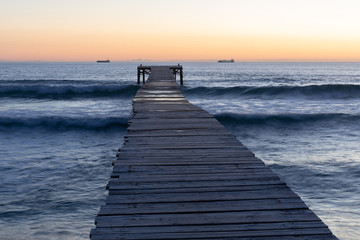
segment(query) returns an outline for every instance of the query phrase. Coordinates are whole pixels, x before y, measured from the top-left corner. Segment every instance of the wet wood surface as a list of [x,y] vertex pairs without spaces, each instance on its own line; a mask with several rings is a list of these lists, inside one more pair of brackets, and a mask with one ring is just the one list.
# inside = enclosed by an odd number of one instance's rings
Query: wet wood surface
[[106,200],[106,205],[102,206],[95,220],[96,228],[91,230],[91,239],[202,239],[282,240],[286,239],[309,240],[337,239],[328,228],[285,183],[245,146],[232,135],[214,118],[208,113],[200,108],[189,103],[183,95],[169,67],[165,66],[154,66],[147,81],[137,93],[133,101],[133,117],[130,121],[124,145],[118,152],[111,177],[107,187],[109,194]]

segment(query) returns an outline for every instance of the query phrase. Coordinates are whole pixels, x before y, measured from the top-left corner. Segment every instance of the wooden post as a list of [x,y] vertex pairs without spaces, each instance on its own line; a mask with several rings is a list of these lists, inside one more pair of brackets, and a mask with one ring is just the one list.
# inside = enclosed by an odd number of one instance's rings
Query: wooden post
[[145,68],[142,73],[143,77],[143,84],[145,84]]
[[140,70],[138,67],[137,72],[137,83],[139,86],[140,82]]
[[181,67],[180,72],[180,85],[183,86],[183,71]]

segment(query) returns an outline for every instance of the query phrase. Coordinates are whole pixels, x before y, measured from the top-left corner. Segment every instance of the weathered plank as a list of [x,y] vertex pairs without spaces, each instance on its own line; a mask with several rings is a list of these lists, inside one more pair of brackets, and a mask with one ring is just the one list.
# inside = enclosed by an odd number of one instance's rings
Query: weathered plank
[[[332,233],[322,234],[300,235],[292,235],[280,236],[276,235],[276,237],[271,237],[265,236],[257,237],[253,236],[249,237],[245,237],[237,236],[232,232],[232,236],[224,235],[217,233],[204,234],[204,237],[198,236],[190,237],[194,235],[192,235],[189,237],[181,237],[176,234],[163,234],[162,237],[158,235],[153,236],[152,234],[145,234],[141,236],[127,235],[103,235],[99,236],[95,235],[90,239],[99,240],[99,239],[106,240],[114,240],[135,239],[181,239],[194,240],[203,239],[224,240],[222,239],[233,240],[237,239],[246,240],[334,240],[338,239],[334,236],[330,235]],[[171,237],[168,235],[172,235]]]
[[180,187],[175,185],[171,188],[158,184],[156,188],[143,188],[123,189],[117,190],[119,189],[109,189],[109,195],[118,195],[141,194],[150,194],[173,193],[189,193],[212,192],[222,192],[243,191],[266,190],[274,190],[287,188],[286,184],[272,184],[262,185],[240,186],[220,186],[216,187],[212,186],[206,186],[184,187]]
[[181,202],[207,201],[238,200],[249,200],[266,199],[289,198],[297,198],[298,196],[293,192],[287,188],[288,189],[276,189],[252,191],[240,191],[218,192],[212,192],[190,193],[171,193],[149,194],[148,193],[142,194],[129,194],[125,196],[115,195],[110,195],[107,197],[106,204],[138,203],[154,203]]
[[298,198],[291,198],[289,199],[269,199],[253,200],[231,201],[194,202],[168,203],[136,203],[116,205],[108,205],[102,206],[98,215],[119,215],[140,214],[163,213],[189,213],[212,212],[254,211],[263,210],[278,210],[303,209],[307,209],[307,206]]
[[194,173],[211,173],[227,171],[235,171],[238,173],[246,173],[259,171],[266,172],[272,172],[269,168],[264,165],[258,165],[252,166],[235,164],[219,165],[215,167],[212,163],[207,165],[181,165],[175,166],[171,165],[145,166],[133,166],[129,165],[121,166],[114,167],[113,172],[122,173],[127,173],[132,172],[130,173],[153,174],[162,174],[166,172]]
[[[220,233],[208,232],[207,233],[201,232],[190,233],[186,232],[164,233],[154,233],[150,234],[146,233],[136,233],[130,234],[120,233],[117,235],[108,234],[106,239],[119,239],[120,235],[124,239],[188,239],[215,239],[220,237],[220,239],[239,238],[244,239],[264,239],[264,237],[277,236],[277,238],[272,239],[290,239],[287,237],[294,237],[294,239],[305,239],[300,236],[315,235],[321,236],[327,234],[331,234],[330,230],[325,227],[322,228],[312,228],[284,230],[272,230],[262,231],[264,230],[256,231],[232,231],[226,232],[224,231]],[[302,238],[297,238],[298,235]],[[102,237],[98,239],[103,239]],[[306,239],[311,239],[310,237]],[[314,239],[319,239],[318,237]]]
[[290,222],[303,221],[318,221],[319,219],[313,212],[307,209],[301,209],[297,210],[252,211],[228,212],[204,213],[185,213],[181,214],[177,213],[171,214],[145,214],[127,215],[105,216],[97,216],[95,220],[98,227],[103,227],[140,226],[161,226],[184,225],[194,225],[217,224],[244,223],[260,223],[281,222],[285,222],[292,221]]
[[185,232],[191,233],[200,232],[210,232],[214,233],[218,232],[237,231],[265,230],[299,229],[312,228],[323,228],[324,226],[321,221],[298,221],[294,222],[287,222],[265,223],[240,224],[206,225],[199,225],[191,226],[193,225],[171,226],[135,227],[107,228],[94,229],[91,234],[98,234],[107,232],[116,231],[113,233],[148,233],[152,232],[157,233]]
[[190,136],[233,136],[229,133],[224,133],[224,131],[220,128],[216,129],[210,129],[212,130],[204,129],[187,129],[189,130],[184,129],[180,130],[180,129],[173,130],[175,129],[159,130],[142,130],[134,131],[136,130],[129,131],[126,133],[130,136],[147,137],[169,137]]
[[[135,182],[130,182],[125,180],[115,179],[117,180],[111,179],[109,182],[108,186],[110,190],[120,189],[118,190],[127,189],[168,189],[173,188],[171,189],[180,188],[193,188],[212,187],[216,189],[219,187],[234,187],[253,186],[272,185],[285,184],[278,178],[273,178],[271,179],[250,179],[232,180],[226,179],[228,180],[221,180],[189,181],[167,182],[160,181],[162,182],[145,182],[141,181]],[[270,189],[271,187],[267,188]]]

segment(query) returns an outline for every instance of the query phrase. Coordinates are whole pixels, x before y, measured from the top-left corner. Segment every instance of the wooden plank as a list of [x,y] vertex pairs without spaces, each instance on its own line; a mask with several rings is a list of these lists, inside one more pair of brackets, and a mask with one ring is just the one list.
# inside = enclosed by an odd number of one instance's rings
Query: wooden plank
[[323,228],[323,225],[321,221],[308,221],[304,222],[298,221],[300,222],[286,222],[268,223],[246,224],[240,224],[208,225],[199,225],[193,226],[189,225],[179,226],[167,226],[145,227],[132,227],[110,228],[99,228],[91,232],[92,235],[98,234],[109,233],[112,231],[117,234],[126,233],[147,233],[151,232],[158,233],[171,233],[186,232],[190,233],[203,232],[210,232],[214,233],[218,232],[239,231],[269,230],[295,229],[316,228]]
[[195,146],[193,147],[200,146],[198,147],[207,146],[244,146],[243,144],[235,139],[230,138],[226,139],[218,139],[213,136],[203,137],[205,140],[207,137],[207,141],[201,141],[201,139],[188,140],[192,136],[166,137],[144,137],[142,138],[134,136],[127,136],[124,140],[124,147],[131,146],[169,146],[173,147],[182,146]]
[[152,173],[146,174],[142,172],[124,172],[120,174],[120,178],[125,178],[130,181],[136,178],[146,180],[151,178],[152,179],[160,181],[164,179],[169,179],[169,181],[190,180],[195,180],[199,181],[209,179],[207,180],[219,179],[217,180],[230,179],[242,179],[246,178],[247,179],[252,178],[271,177],[278,176],[270,170],[266,171],[258,170],[260,171],[250,171],[236,172],[224,174],[221,172],[211,172],[213,173],[208,172],[200,173],[196,171],[195,173],[189,172],[181,174],[174,174],[171,172],[168,174],[164,173],[162,174]]
[[185,160],[180,161],[180,159],[176,160],[176,158],[165,158],[161,159],[151,158],[144,158],[140,160],[136,158],[129,158],[127,159],[122,159],[114,161],[113,164],[115,166],[122,166],[126,165],[137,166],[156,166],[171,165],[175,166],[184,165],[189,165],[193,166],[200,165],[207,165],[211,163],[215,165],[241,164],[245,166],[248,165],[253,165],[262,166],[265,164],[262,162],[250,160],[249,161],[236,159],[235,160],[230,158],[228,159],[224,158],[210,159],[202,158],[204,159],[197,159],[198,161],[189,160],[185,161]]
[[236,160],[220,158],[207,160],[206,158],[202,159],[198,159],[198,161],[194,161],[190,160],[186,161],[185,160],[181,161],[176,161],[175,159],[167,158],[160,159],[152,158],[145,158],[141,160],[138,160],[135,158],[131,159],[125,159],[127,160],[122,159],[120,160],[114,161],[113,165],[116,166],[130,165],[133,166],[156,166],[171,165],[175,166],[184,165],[193,165],[191,166],[199,165],[209,165],[207,164],[212,163],[215,165],[239,164],[248,165],[255,165],[262,166],[265,164],[264,163],[256,161],[239,161],[237,158]]
[[233,170],[239,173],[250,172],[260,171],[271,172],[269,168],[264,165],[252,165],[252,166],[236,164],[231,164],[214,166],[212,163],[207,165],[179,165],[175,166],[171,165],[143,166],[136,166],[129,165],[117,166],[113,168],[113,172],[122,173],[133,172],[146,173],[150,174],[160,172],[171,172],[175,171],[187,173],[195,172],[205,172],[210,173],[220,171],[231,171]]
[[264,239],[261,237],[271,237],[275,236],[280,237],[295,237],[300,236],[327,235],[331,234],[330,230],[325,227],[321,228],[301,229],[282,230],[252,231],[233,231],[217,233],[211,232],[207,232],[183,233],[179,232],[175,233],[159,233],[143,234],[139,233],[127,234],[121,232],[119,236],[111,235],[107,235],[110,237],[122,237],[125,239],[200,239],[214,239],[214,237],[221,237],[221,239],[227,238],[234,238],[234,237],[243,239],[244,237],[254,239],[254,237]]
[[129,142],[128,140],[125,140],[124,146],[120,149],[127,148],[128,148],[132,146],[138,147],[137,146],[141,147],[152,148],[184,148],[185,146],[190,148],[215,148],[213,147],[222,148],[227,148],[225,147],[232,148],[236,147],[239,148],[248,149],[248,148],[239,142],[234,141],[236,140],[231,140],[226,143],[207,142],[205,141],[201,142],[197,141],[183,141],[180,139],[173,137],[175,138],[169,139],[165,143],[164,140],[155,140],[151,142],[145,140],[143,141],[133,141]]
[[183,96],[179,95],[176,96],[172,95],[163,96],[153,95],[145,95],[140,96],[137,96],[136,99],[133,100],[133,102],[144,102],[148,103],[153,102],[157,103],[160,102],[174,102],[189,103]]
[[183,114],[183,112],[171,111],[167,111],[166,115],[158,112],[138,112],[133,114],[133,118],[136,119],[144,118],[145,119],[153,118],[154,119],[160,119],[158,118],[165,119],[170,119],[187,118],[191,117],[199,119],[204,118],[214,118],[209,113],[202,111],[196,111],[186,112],[186,115]]
[[180,123],[188,123],[192,124],[197,123],[214,123],[218,124],[222,126],[215,118],[198,118],[200,119],[195,118],[191,118],[169,119],[156,119],[152,118],[146,119],[135,119],[137,118],[129,120],[129,122],[134,123],[144,123],[148,124],[167,123],[177,124]]
[[[119,152],[116,154],[120,157],[115,162],[122,161],[134,160],[134,164],[137,161],[145,161],[149,160],[164,161],[169,161],[173,162],[179,160],[178,162],[181,163],[187,164],[187,162],[190,162],[207,164],[206,160],[207,161],[216,164],[215,162],[220,160],[224,160],[224,162],[228,161],[230,163],[235,164],[239,164],[247,162],[248,163],[264,163],[256,157],[252,155],[246,156],[239,156],[232,154],[224,156],[219,154],[208,156],[200,154],[197,154],[190,157],[185,155],[179,155],[179,154],[164,156],[165,155],[157,156],[156,154],[148,155],[140,155],[142,154],[135,155],[131,155],[125,152]],[[218,163],[221,164],[221,161]]]
[[160,136],[167,137],[190,136],[233,136],[229,133],[225,132],[221,129],[220,128],[218,129],[213,129],[209,130],[205,129],[177,130],[152,130],[134,131],[128,130],[127,135],[131,136],[146,137],[162,137]]
[[247,211],[270,210],[279,210],[302,209],[307,209],[307,206],[298,198],[291,198],[289,199],[264,199],[258,200],[226,201],[199,202],[165,203],[158,204],[158,203],[136,203],[116,205],[108,205],[102,206],[99,212],[98,216],[139,214],[164,213],[185,213],[220,212]]
[[164,157],[165,153],[167,158],[172,156],[178,157],[183,156],[191,156],[195,157],[200,156],[206,156],[211,154],[212,157],[217,156],[222,157],[234,157],[232,158],[241,157],[251,157],[255,155],[250,151],[248,150],[238,150],[232,151],[230,150],[225,153],[215,150],[217,149],[210,150],[212,149],[190,149],[186,151],[182,149],[173,149],[169,150],[165,149],[156,149],[158,150],[145,149],[140,151],[132,152],[133,151],[128,152],[125,148],[124,151],[119,152],[118,151],[117,156],[121,157],[125,157],[130,156],[135,157],[148,156],[150,155],[154,157]]
[[166,101],[164,99],[163,101],[157,100],[150,100],[142,99],[138,101],[133,101],[133,107],[173,107],[181,109],[199,109],[193,106],[194,105],[186,104],[189,103],[185,100],[181,100],[179,99],[175,101],[170,99]]
[[141,181],[137,182],[131,182],[124,180],[114,179],[110,179],[108,186],[110,190],[137,189],[164,189],[174,188],[172,189],[179,188],[193,188],[212,187],[215,189],[219,187],[239,187],[240,190],[241,187],[248,186],[275,185],[281,185],[285,183],[278,178],[276,179],[253,179],[231,180],[220,180],[190,181],[168,182],[145,182]]
[[202,186],[190,187],[180,187],[175,185],[170,188],[163,186],[162,187],[160,183],[157,188],[146,188],[121,189],[122,190],[114,189],[109,189],[109,195],[117,195],[140,194],[150,194],[173,193],[189,193],[212,192],[221,192],[244,191],[265,190],[269,190],[284,189],[288,187],[284,184],[270,185],[271,184],[266,185],[262,185],[240,186],[221,186],[217,187],[211,186],[200,187]]
[[227,143],[234,144],[234,143],[238,144],[243,145],[242,143],[238,141],[235,137],[231,135],[223,136],[205,136],[207,137],[199,136],[179,136],[175,138],[173,137],[168,137],[164,136],[154,137],[150,136],[146,137],[144,136],[142,137],[127,135],[124,137],[127,142],[131,139],[134,144],[141,143],[157,143],[157,142],[161,143],[166,144],[170,141],[173,142],[175,141],[180,143],[189,142],[193,142],[197,144],[221,144],[226,145]]
[[187,142],[178,142],[174,141],[174,142],[169,141],[165,143],[161,144],[162,141],[158,142],[149,143],[145,142],[137,142],[131,141],[133,142],[125,142],[123,148],[119,149],[119,153],[125,149],[129,150],[130,148],[139,150],[142,149],[182,149],[186,148],[195,149],[212,149],[216,148],[223,149],[238,147],[239,148],[247,149],[245,146],[239,143],[234,142],[234,143],[225,144],[209,143]]
[[130,173],[132,178],[136,177],[143,178],[143,176],[151,177],[158,176],[164,176],[164,178],[170,175],[176,176],[191,175],[200,176],[198,175],[211,174],[232,174],[253,175],[257,175],[258,173],[265,174],[274,174],[272,171],[267,168],[263,169],[259,169],[259,168],[251,170],[247,169],[242,171],[237,170],[239,169],[229,170],[225,169],[221,170],[214,168],[210,170],[192,169],[191,168],[184,171],[178,170],[164,170],[150,171],[152,172],[146,171],[140,171],[142,172],[134,171],[122,171],[114,170],[111,176],[112,178],[127,177],[128,177]]
[[168,173],[173,174],[179,173],[180,174],[196,174],[201,173],[205,174],[205,173],[209,174],[218,173],[231,172],[239,174],[248,174],[260,172],[265,173],[273,173],[269,168],[264,165],[258,165],[254,167],[250,168],[247,166],[243,168],[237,167],[232,164],[224,165],[216,167],[212,165],[194,165],[196,166],[189,165],[171,166],[173,165],[153,166],[140,166],[128,167],[130,166],[117,167],[113,169],[113,172],[118,174],[122,173],[145,174],[149,175],[160,174],[164,174]]
[[189,144],[191,145],[185,144],[187,145],[169,146],[164,146],[160,145],[156,146],[148,145],[147,146],[135,145],[134,147],[130,145],[127,145],[122,148],[120,152],[123,153],[137,151],[141,150],[141,152],[146,153],[151,153],[153,152],[158,154],[170,152],[175,153],[180,153],[185,151],[188,152],[188,149],[189,150],[195,153],[196,152],[202,152],[206,151],[210,153],[217,150],[220,151],[224,149],[231,152],[238,153],[244,153],[242,152],[252,153],[249,155],[253,156],[254,155],[247,147],[239,145],[228,145],[224,146],[215,144],[214,145],[196,146]]
[[250,191],[243,191],[221,192],[212,192],[190,193],[174,193],[165,194],[167,193],[155,194],[135,194],[123,196],[121,195],[110,195],[107,197],[106,204],[112,204],[135,203],[163,203],[174,202],[215,201],[228,200],[226,201],[235,200],[248,200],[267,199],[290,198],[299,198],[296,194],[287,188],[287,189],[276,190],[270,189],[272,190]]
[[297,221],[318,221],[319,219],[312,211],[305,209],[299,209],[301,210],[271,211],[232,212],[201,213],[167,214],[145,214],[127,215],[105,216],[97,216],[95,220],[97,226],[102,227],[140,226],[154,226],[189,225],[221,224],[238,223],[263,223]]
[[138,239],[186,239],[190,240],[201,239],[210,239],[214,240],[218,239],[221,240],[225,239],[232,240],[236,239],[247,240],[336,240],[337,238],[331,235],[327,235],[322,234],[318,235],[314,235],[292,236],[281,236],[269,237],[265,236],[257,237],[233,237],[210,234],[210,236],[200,237],[199,236],[187,238],[180,238],[176,235],[171,238],[167,236],[161,237],[157,235],[153,236],[155,238],[153,238],[149,235],[145,234],[144,236],[140,236],[140,238],[136,238],[133,236],[126,235],[124,238],[123,235],[119,235],[115,234],[116,235],[101,235],[103,236],[95,235],[90,238],[96,240],[102,239],[100,240],[109,240]]
[[133,131],[160,130],[184,130],[203,129],[223,129],[223,126],[222,126],[215,124],[201,124],[195,123],[197,124],[179,124],[175,125],[171,124],[157,124],[149,125],[145,124],[141,125],[139,124],[135,125],[131,124],[128,128],[129,131]]
[[225,174],[219,173],[221,174],[185,174],[181,176],[177,175],[145,175],[140,178],[139,174],[125,173],[121,174],[119,178],[111,180],[112,181],[140,182],[157,182],[162,181],[175,182],[192,181],[196,181],[219,180],[217,181],[226,180],[244,180],[263,179],[261,180],[269,179],[267,180],[274,179],[280,179],[277,175],[273,173],[260,173],[253,174],[237,174],[231,173]]

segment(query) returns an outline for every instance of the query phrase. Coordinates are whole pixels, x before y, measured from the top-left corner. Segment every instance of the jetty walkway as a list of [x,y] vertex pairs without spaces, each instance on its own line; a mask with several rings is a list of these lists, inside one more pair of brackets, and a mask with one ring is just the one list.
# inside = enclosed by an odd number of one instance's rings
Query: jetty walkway
[[322,240],[337,239],[326,226],[285,183],[248,149],[231,134],[209,113],[189,103],[183,95],[169,66],[149,66],[150,77],[133,98],[133,117],[129,124],[124,146],[119,151],[108,186],[109,194],[106,200],[106,205],[102,206],[95,220],[96,228],[91,230],[91,239],[206,239],[281,240],[287,239],[306,240]]

